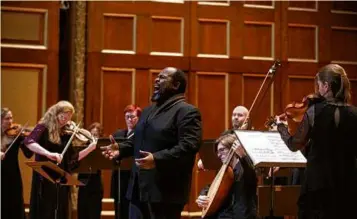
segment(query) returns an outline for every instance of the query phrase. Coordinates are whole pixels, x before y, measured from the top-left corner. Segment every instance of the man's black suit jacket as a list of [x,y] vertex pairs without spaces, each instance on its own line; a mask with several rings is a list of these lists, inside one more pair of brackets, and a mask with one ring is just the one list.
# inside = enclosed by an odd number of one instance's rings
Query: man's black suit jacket
[[120,145],[120,157],[134,156],[136,158],[140,158],[139,150],[151,152],[154,157],[156,167],[150,170],[140,169],[133,163],[132,172],[127,194],[128,199],[132,199],[134,183],[137,179],[141,202],[159,202],[185,204],[188,200],[191,185],[193,164],[194,166],[195,156],[199,149],[202,139],[201,115],[197,108],[185,102],[183,96],[174,96],[160,106],[154,104],[144,109],[135,128],[134,137]]

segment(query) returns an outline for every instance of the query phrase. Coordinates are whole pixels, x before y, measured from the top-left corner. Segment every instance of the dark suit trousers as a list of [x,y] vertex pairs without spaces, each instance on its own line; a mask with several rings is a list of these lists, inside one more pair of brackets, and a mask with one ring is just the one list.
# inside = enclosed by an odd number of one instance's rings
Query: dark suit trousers
[[184,206],[182,204],[160,203],[137,202],[130,202],[129,213],[129,218],[132,219],[180,219],[181,217],[181,210],[182,212]]
[[181,211],[183,210],[184,206],[183,204],[163,203],[157,203],[143,202],[139,201],[139,190],[137,180],[134,180],[134,183],[132,195],[130,202],[129,209],[129,218],[132,219],[180,219],[181,217]]

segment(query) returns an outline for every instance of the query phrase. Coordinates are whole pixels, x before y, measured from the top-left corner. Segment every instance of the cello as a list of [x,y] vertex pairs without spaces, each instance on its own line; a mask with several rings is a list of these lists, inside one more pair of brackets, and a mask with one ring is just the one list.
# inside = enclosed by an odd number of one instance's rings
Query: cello
[[[215,177],[208,191],[207,195],[209,198],[208,206],[202,209],[202,218],[207,217],[205,216],[210,216],[217,212],[222,205],[229,192],[232,185],[234,181],[234,175],[232,167],[229,165],[235,152],[231,147],[230,149],[227,158],[223,163],[219,171]],[[256,96],[255,97],[246,117],[240,129],[250,129],[250,125],[249,118],[252,111],[259,96],[263,89],[264,85],[269,77],[271,76],[271,80],[269,81],[268,85],[263,93],[263,98],[266,93],[274,79],[276,74],[277,67],[281,66],[280,60],[276,60],[272,66],[269,70],[264,79]]]

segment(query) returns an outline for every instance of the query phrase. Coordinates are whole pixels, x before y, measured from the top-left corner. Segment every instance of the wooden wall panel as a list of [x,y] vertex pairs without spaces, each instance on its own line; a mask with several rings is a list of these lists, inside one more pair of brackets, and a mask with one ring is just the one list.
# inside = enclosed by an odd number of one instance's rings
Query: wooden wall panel
[[[286,93],[286,97],[284,101],[285,105],[287,105],[292,101],[298,101],[296,102],[302,101],[303,98],[307,95],[306,91],[311,91],[311,93],[313,93],[315,85],[314,81],[315,77],[309,76],[300,76],[290,75],[287,82]],[[302,86],[305,89],[301,89]]]
[[[267,72],[275,59],[281,59],[282,67],[278,69],[274,84],[268,91],[264,99],[258,99],[258,107],[253,113],[253,125],[255,129],[266,129],[263,125],[267,116],[281,113],[287,104],[293,101],[300,101],[306,95],[314,92],[314,78],[319,68],[331,62],[341,64],[346,70],[352,81],[353,103],[357,104],[356,94],[357,66],[356,38],[357,14],[354,3],[307,1],[203,1],[157,0],[143,2],[139,1],[127,2],[88,2],[88,72],[85,122],[90,123],[102,119],[106,133],[111,133],[113,128],[125,128],[121,116],[121,109],[129,100],[143,107],[149,104],[154,80],[159,71],[168,66],[178,67],[187,72],[188,84],[186,96],[189,102],[199,107],[202,114],[204,138],[215,138],[223,131],[231,126],[231,113],[235,106],[243,104],[249,108]],[[200,174],[195,170],[191,201],[185,208],[184,216],[192,217],[198,210],[194,203],[194,195],[197,195],[202,185],[210,181],[214,174],[210,173]],[[106,72],[103,78],[103,68],[124,69],[132,69],[136,73],[134,78],[123,72]],[[118,102],[114,104],[115,111],[100,101],[113,99]],[[103,81],[107,84],[102,97],[98,99]],[[104,180],[105,189],[109,188],[108,180]]]
[[[184,48],[184,29],[185,25],[183,17],[158,16],[151,16],[151,29],[150,31],[151,35],[150,40],[151,38],[151,42],[150,55],[168,55],[183,56]],[[161,33],[170,33],[171,37],[167,37],[166,35]]]
[[[29,9],[25,8],[3,7],[1,16],[2,24],[1,31],[2,29],[2,36],[1,41],[3,45],[8,46],[14,45],[18,47],[22,45],[29,45],[34,46],[38,48],[42,48],[46,47],[47,43],[47,9]],[[31,28],[26,28],[30,26]]]
[[226,73],[196,72],[195,101],[195,105],[201,109],[203,129],[203,139],[214,139],[221,134],[221,133],[228,128],[228,86],[228,74]]
[[[198,54],[196,55],[199,57],[229,57],[229,45],[230,37],[229,39],[230,27],[230,22],[227,20],[210,19],[200,18],[198,21],[198,33],[197,37],[200,39],[197,50]],[[211,43],[215,41],[217,43]]]
[[[357,55],[356,51],[357,47],[357,28],[332,26],[331,29],[331,51],[333,51],[331,54],[331,59],[336,62],[340,62],[348,64],[357,64]],[[344,42],[344,46],[342,48],[340,42]]]
[[142,108],[147,105],[149,104],[153,87],[152,80],[153,77],[149,70],[137,69],[136,68],[135,85],[135,103]]
[[103,36],[102,47],[105,52],[119,53],[126,54],[134,54],[136,50],[136,15],[127,14],[104,13],[103,16],[103,32],[102,30]]
[[134,69],[109,68],[103,67],[101,77],[101,96],[100,94],[101,101],[101,110],[100,123],[106,127],[104,134],[108,135],[120,127],[125,127],[125,123],[123,109],[128,105],[134,102],[135,98],[135,77],[136,73]]
[[270,22],[266,22],[244,21],[243,36],[244,34],[243,42],[249,42],[254,41],[254,43],[243,43],[243,49],[244,59],[253,59],[274,60],[274,23]]
[[290,24],[289,24],[288,27],[289,36],[288,40],[289,45],[288,50],[289,56],[288,61],[295,61],[312,62],[316,62],[318,59],[318,27],[315,25]]

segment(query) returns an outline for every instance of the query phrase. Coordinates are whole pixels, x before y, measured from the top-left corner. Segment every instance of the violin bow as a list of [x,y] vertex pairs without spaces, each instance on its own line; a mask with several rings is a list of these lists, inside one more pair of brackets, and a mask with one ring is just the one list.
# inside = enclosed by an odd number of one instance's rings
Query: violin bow
[[[80,124],[82,123],[80,121],[76,127],[75,127],[73,132],[64,149],[62,153],[61,154],[62,159],[63,157],[71,143],[76,133],[78,132]],[[58,165],[62,162],[58,162],[57,165]]]
[[[263,95],[261,98],[264,98],[267,92],[271,85],[274,80],[276,74],[277,67],[280,67],[281,65],[281,64],[280,60],[276,60],[271,67],[267,73],[265,77],[263,82],[262,83],[258,92],[255,97],[251,106],[248,112],[248,114],[243,123],[243,124],[247,122],[247,121],[250,117],[250,115],[255,105],[260,93],[261,93],[266,82],[269,76],[273,76],[269,82],[267,88],[264,90]],[[258,104],[258,106],[259,106],[262,101],[261,100]]]
[[[270,75],[273,75],[273,77],[270,81],[267,88],[264,92],[263,98],[264,97],[274,78],[277,67],[281,66],[280,60],[276,60],[271,67],[267,73],[255,97],[246,117],[243,123],[244,124],[246,124],[247,123],[249,118],[250,118],[250,114],[255,105],[260,93],[261,93],[264,86],[267,80]],[[231,159],[235,152],[231,147],[230,149],[225,163],[229,163]],[[237,139],[240,144],[242,143]]]
[[4,151],[5,155],[6,155],[8,151],[9,151],[16,141],[27,126],[28,124],[28,120],[23,127],[22,127],[20,131],[15,138],[11,143],[9,146],[9,148],[8,146],[5,152]]

